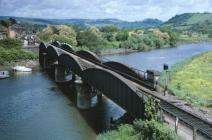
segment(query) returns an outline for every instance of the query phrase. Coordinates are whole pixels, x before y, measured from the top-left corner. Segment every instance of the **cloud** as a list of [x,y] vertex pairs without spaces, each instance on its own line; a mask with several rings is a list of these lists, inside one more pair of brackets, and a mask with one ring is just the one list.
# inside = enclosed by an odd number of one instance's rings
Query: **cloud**
[[118,1],[110,1],[106,3],[101,5],[100,7],[103,8],[104,11],[109,14],[113,14],[117,13],[120,8],[119,5]]
[[212,12],[212,0],[88,0],[57,0],[59,1],[51,0],[44,0],[40,1],[34,0],[0,0],[0,15],[18,16],[25,17],[50,18],[90,18],[94,19],[101,18],[115,18],[132,21],[138,20],[142,20],[146,18],[157,18],[165,21],[177,14],[188,12]]

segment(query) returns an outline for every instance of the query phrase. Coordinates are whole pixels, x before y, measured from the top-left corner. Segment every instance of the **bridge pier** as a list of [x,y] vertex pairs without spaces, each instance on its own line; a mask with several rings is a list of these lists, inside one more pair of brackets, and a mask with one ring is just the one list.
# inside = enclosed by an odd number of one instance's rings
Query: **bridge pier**
[[91,106],[91,99],[90,90],[90,86],[84,83],[83,82],[80,77],[78,77],[76,76],[75,84],[76,88],[77,96],[77,107],[81,109],[89,109]]
[[46,69],[47,65],[47,53],[41,53],[39,57],[40,61],[40,63],[43,69]]
[[55,62],[54,63],[54,71],[55,69],[54,73],[54,77],[56,82],[60,82],[65,81],[65,68],[57,63],[59,62],[57,61]]
[[102,101],[102,98],[103,94],[99,91],[97,89],[97,96],[96,94],[97,98],[97,101],[100,102]]

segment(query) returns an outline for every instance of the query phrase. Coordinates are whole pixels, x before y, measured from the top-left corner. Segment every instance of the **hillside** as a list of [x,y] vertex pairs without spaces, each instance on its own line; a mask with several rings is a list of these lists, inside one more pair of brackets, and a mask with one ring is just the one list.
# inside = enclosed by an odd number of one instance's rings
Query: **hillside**
[[[14,18],[20,22],[26,22],[34,24],[51,24],[55,25],[62,24],[68,24],[80,26],[98,26],[113,25],[117,26],[121,28],[140,28],[155,27],[160,26],[162,23],[163,22],[157,19],[146,19],[142,21],[136,21],[132,22],[115,19],[45,19],[33,18],[15,17],[11,17]],[[0,16],[0,20],[3,19],[7,19],[10,17],[6,16]]]
[[[197,105],[199,105],[211,108],[212,106],[212,93],[211,95],[212,87],[212,79],[211,81],[212,76],[211,73],[212,69],[211,64],[212,66],[212,51],[210,51],[193,57],[182,62],[178,63],[173,66],[172,67],[170,72],[171,78],[170,84],[169,85],[169,89],[177,96],[188,101]],[[164,73],[161,79],[162,79],[166,78],[164,77]]]
[[183,14],[174,16],[174,17],[170,19],[161,26],[166,27],[168,27],[167,26],[177,30],[192,31],[200,32],[205,33],[212,33],[212,13],[185,13]]

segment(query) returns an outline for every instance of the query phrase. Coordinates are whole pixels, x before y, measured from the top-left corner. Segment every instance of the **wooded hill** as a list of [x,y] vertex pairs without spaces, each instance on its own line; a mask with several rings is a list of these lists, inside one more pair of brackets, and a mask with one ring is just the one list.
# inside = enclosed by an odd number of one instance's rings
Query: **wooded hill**
[[184,31],[200,32],[203,33],[212,33],[212,13],[185,13],[183,14],[174,16],[174,17],[170,19],[166,22],[162,24],[162,27],[170,27],[175,30]]

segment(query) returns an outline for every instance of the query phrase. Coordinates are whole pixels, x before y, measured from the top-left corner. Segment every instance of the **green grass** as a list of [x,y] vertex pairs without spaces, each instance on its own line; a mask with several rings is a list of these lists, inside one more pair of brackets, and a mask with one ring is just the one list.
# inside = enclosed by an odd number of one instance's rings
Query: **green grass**
[[179,34],[178,39],[179,42],[199,42],[208,41],[212,41],[212,38],[210,38],[209,39],[208,34],[193,33],[187,34],[183,33],[185,34],[181,33],[183,34]]
[[136,133],[132,125],[126,124],[124,125],[119,126],[117,130],[108,131],[104,133],[100,134],[97,136],[97,140],[139,140],[139,134],[136,134]]
[[38,56],[31,52],[29,52],[19,49],[6,49],[2,47],[0,47],[0,64],[5,64],[3,63],[10,62],[20,60],[24,60],[31,59],[29,60],[36,59]]
[[206,20],[208,20],[212,22],[212,14],[210,13],[203,13],[205,14],[199,13],[195,13],[197,14],[192,14],[194,15],[190,17],[186,22],[188,24],[194,24],[202,22]]
[[[169,88],[174,94],[180,98],[197,105],[200,105],[206,107],[212,108],[212,51],[210,51],[199,55],[198,55],[192,58],[186,60],[180,63],[175,64],[171,69],[171,79],[170,83]],[[162,74],[161,81],[162,84],[164,80],[164,74]]]
[[116,130],[108,131],[104,133],[102,133],[97,136],[97,140],[181,140],[182,138],[176,135],[176,134],[172,129],[171,130],[167,124],[161,123],[154,120],[147,121],[140,120],[136,120],[132,125],[130,124],[126,124],[119,126]]
[[21,46],[22,44],[20,40],[16,39],[8,39],[10,38],[6,39],[0,40],[0,64],[5,64],[5,63],[19,60],[36,59],[38,56],[33,53],[34,52],[30,52],[22,50],[21,51]]

